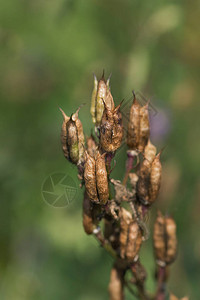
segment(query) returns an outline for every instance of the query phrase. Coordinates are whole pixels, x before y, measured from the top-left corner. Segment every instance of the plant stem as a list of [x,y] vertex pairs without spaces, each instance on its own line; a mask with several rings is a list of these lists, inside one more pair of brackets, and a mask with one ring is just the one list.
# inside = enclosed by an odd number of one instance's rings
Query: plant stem
[[128,150],[127,153],[126,169],[126,171],[123,181],[123,185],[126,185],[128,178],[129,174],[133,168],[133,163],[135,159],[138,155],[136,151],[132,150]]
[[165,285],[166,277],[166,268],[164,265],[163,267],[159,266],[157,274],[157,290],[155,298],[155,300],[165,300],[165,295],[166,289]]
[[101,232],[100,228],[96,228],[93,233],[96,238],[100,243],[103,248],[114,258],[116,259],[117,258],[117,254],[116,253],[110,244],[104,237]]

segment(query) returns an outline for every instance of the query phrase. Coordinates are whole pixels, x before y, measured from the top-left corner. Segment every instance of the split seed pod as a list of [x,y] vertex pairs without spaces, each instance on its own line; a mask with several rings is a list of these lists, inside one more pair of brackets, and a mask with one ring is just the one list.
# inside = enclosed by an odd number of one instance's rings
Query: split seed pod
[[121,116],[120,108],[121,104],[117,106],[117,107],[111,110],[104,101],[104,110],[103,115],[101,120],[100,133],[100,143],[102,148],[107,152],[113,152],[117,150],[120,146],[122,141],[123,135],[122,114]]
[[98,151],[96,157],[96,181],[98,194],[100,203],[105,205],[109,197],[109,193],[108,178],[105,162],[105,153],[101,155]]
[[70,117],[67,116],[62,109],[60,109],[64,118],[63,125],[62,123],[61,138],[62,147],[64,154],[65,158],[66,158],[71,162],[75,164],[79,164],[83,162],[84,156],[84,137],[82,124],[79,118],[78,117],[78,113],[80,109],[79,107],[78,110]]
[[138,149],[139,142],[140,136],[140,110],[141,106],[140,105],[137,101],[135,95],[136,94],[133,94],[134,96],[133,102],[130,109],[129,119],[127,135],[127,144],[129,148],[134,150]]
[[105,154],[101,155],[98,151],[95,158],[89,155],[87,151],[85,151],[85,166],[84,175],[85,185],[88,196],[93,202],[101,204],[106,204],[107,201],[109,197],[109,191],[107,174],[105,162]]
[[149,137],[150,133],[149,118],[148,107],[148,103],[140,109],[140,133],[139,144],[138,148],[140,152],[143,152],[145,147],[147,144]]
[[110,277],[109,288],[109,292],[110,300],[122,300],[124,299],[124,295],[123,291],[124,281],[123,279],[124,275],[122,270],[120,270],[114,266],[113,267],[111,270]]
[[161,151],[157,156],[155,156],[153,160],[153,151],[150,156],[150,154],[149,153],[150,162],[149,160],[145,158],[142,163],[139,173],[139,177],[137,185],[137,194],[139,198],[140,201],[144,204],[148,205],[154,203],[158,195],[160,187],[161,181],[162,166],[160,160]]
[[131,262],[135,259],[140,249],[140,248],[142,241],[142,234],[137,222],[132,219],[132,216],[130,212],[123,208],[121,208],[120,215],[120,255],[122,259],[126,259]]
[[85,163],[84,178],[86,190],[88,196],[92,201],[97,203],[99,202],[97,193],[96,180],[96,174],[95,170],[96,168],[95,163],[95,159],[91,156],[89,155],[87,151],[85,151]]
[[152,203],[155,201],[158,195],[161,183],[161,179],[162,167],[160,160],[161,151],[154,159],[152,163],[150,178],[149,195],[149,202]]
[[162,266],[166,264],[170,264],[175,260],[177,252],[177,247],[176,228],[176,224],[174,220],[170,217],[164,216],[159,212],[158,211],[158,215],[154,225],[154,233],[153,237],[154,243],[154,250],[158,265],[159,264]]
[[90,112],[91,112],[93,124],[94,122],[96,126],[99,126],[100,124],[104,109],[104,105],[103,102],[104,100],[105,101],[110,109],[111,109],[114,107],[114,103],[110,90],[109,86],[109,82],[110,78],[106,81],[104,77],[104,73],[103,72],[102,78],[98,81],[95,75],[94,76],[94,88],[92,93],[91,106]]
[[98,223],[97,219],[94,218],[94,214],[93,213],[94,206],[92,202],[90,200],[86,192],[85,192],[84,196],[83,205],[83,225],[84,229],[87,234],[92,234],[94,229],[95,229]]

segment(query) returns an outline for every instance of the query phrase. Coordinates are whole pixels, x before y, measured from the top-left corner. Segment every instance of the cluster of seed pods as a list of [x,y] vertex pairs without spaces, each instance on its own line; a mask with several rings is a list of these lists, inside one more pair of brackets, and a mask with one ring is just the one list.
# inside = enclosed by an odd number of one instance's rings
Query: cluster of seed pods
[[[134,285],[143,286],[146,274],[139,258],[141,245],[145,239],[146,223],[146,213],[158,197],[160,187],[162,167],[160,160],[161,152],[157,153],[157,148],[150,142],[150,131],[148,103],[142,107],[134,94],[129,116],[126,140],[128,148],[128,166],[131,155],[138,159],[137,170],[133,171],[133,166],[127,168],[125,176],[129,183],[111,178],[111,161],[117,151],[121,146],[124,132],[123,127],[122,115],[120,111],[121,105],[115,106],[110,87],[110,76],[106,81],[103,74],[99,81],[94,75],[94,88],[92,94],[90,113],[95,127],[94,134],[85,140],[82,125],[78,115],[80,108],[69,117],[60,109],[64,119],[61,132],[62,147],[65,158],[78,167],[79,176],[85,188],[83,204],[83,228],[87,234],[94,234],[105,248],[113,254],[114,253],[115,262],[111,271],[109,287],[110,300],[124,300],[125,273],[130,270],[134,279]],[[159,214],[154,226],[154,246],[156,261],[161,264],[170,264],[175,258],[177,246],[175,224],[172,218],[164,217]],[[100,222],[104,222],[104,229],[102,233],[99,226]],[[114,185],[114,193],[112,196],[112,185]]]

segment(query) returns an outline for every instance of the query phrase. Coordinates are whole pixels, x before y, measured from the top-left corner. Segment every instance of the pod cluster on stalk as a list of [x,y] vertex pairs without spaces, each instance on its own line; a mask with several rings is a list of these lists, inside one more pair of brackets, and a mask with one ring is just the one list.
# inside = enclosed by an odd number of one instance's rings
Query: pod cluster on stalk
[[[106,80],[103,74],[99,81],[94,74],[94,88],[92,94],[90,111],[94,125],[93,133],[85,139],[82,124],[78,116],[80,108],[69,117],[60,109],[64,119],[61,131],[62,148],[66,159],[78,167],[78,176],[84,189],[83,206],[83,227],[87,235],[94,235],[104,249],[113,257],[114,261],[110,276],[109,290],[110,300],[123,300],[125,286],[132,292],[136,288],[139,299],[166,299],[161,297],[167,292],[162,288],[167,278],[167,267],[175,260],[177,251],[176,225],[172,217],[165,217],[159,211],[154,227],[153,241],[156,264],[155,263],[157,287],[153,296],[146,289],[145,282],[147,275],[145,268],[140,261],[140,249],[149,235],[149,230],[147,221],[149,213],[159,195],[162,169],[161,160],[161,154],[152,143],[150,139],[150,132],[148,104],[141,106],[134,92],[129,114],[126,137],[127,151],[127,158],[123,181],[111,177],[115,154],[122,144],[124,132],[123,127],[123,120],[121,112],[121,104],[115,105],[110,87],[110,77]],[[131,279],[127,281],[127,273],[131,273]]]

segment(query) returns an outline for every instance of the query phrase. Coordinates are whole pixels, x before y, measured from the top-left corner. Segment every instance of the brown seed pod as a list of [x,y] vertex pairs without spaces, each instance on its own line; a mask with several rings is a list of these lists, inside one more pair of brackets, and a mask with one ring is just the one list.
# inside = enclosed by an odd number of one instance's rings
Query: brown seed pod
[[84,136],[83,131],[82,124],[78,117],[79,108],[70,118],[66,115],[62,109],[60,109],[63,115],[64,119],[62,126],[61,135],[62,148],[64,153],[64,156],[71,162],[75,164],[79,164],[83,161],[84,151]]
[[109,108],[105,102],[104,103],[104,110],[103,115],[101,120],[100,133],[100,143],[102,148],[107,152],[113,152],[117,150],[120,146],[122,141],[123,135],[122,114],[121,116],[120,108],[121,104],[119,105],[115,108],[111,110]]
[[134,260],[140,249],[142,242],[142,234],[140,229],[137,223],[137,222],[133,221],[129,226],[127,242],[126,247],[126,256],[127,260],[132,261]]
[[62,148],[64,153],[65,159],[66,157],[69,161],[70,159],[69,152],[67,142],[67,137],[68,135],[66,126],[70,119],[71,118],[67,116],[61,108],[60,109],[60,110],[62,113],[64,120],[62,124],[61,134],[61,138]]
[[142,236],[141,231],[137,223],[132,218],[132,216],[130,212],[123,208],[121,208],[120,213],[120,255],[122,259],[126,259],[130,261],[133,261],[137,255],[139,251],[142,241]]
[[86,190],[84,194],[83,207],[83,225],[84,229],[87,234],[92,234],[94,229],[97,225],[97,220],[94,220],[93,211],[93,204],[90,200],[88,196]]
[[140,109],[141,107],[139,103],[137,102],[135,94],[133,93],[134,96],[133,103],[131,106],[130,110],[128,127],[127,136],[127,144],[129,148],[129,149],[136,150],[138,149],[139,142],[140,136]]
[[145,147],[147,144],[149,137],[150,133],[149,118],[148,107],[148,103],[140,109],[140,135],[138,149],[141,152],[143,152]]
[[98,147],[95,140],[93,135],[91,133],[91,136],[87,138],[87,150],[88,154],[94,158],[96,154],[97,147]]
[[167,264],[169,264],[173,262],[175,260],[177,252],[177,246],[176,229],[176,224],[172,217],[167,217],[166,216],[165,221],[166,234],[168,238],[167,243],[167,247],[166,260],[165,260]]
[[84,178],[86,190],[87,194],[91,201],[93,201],[97,203],[99,202],[97,192],[96,183],[95,164],[95,159],[91,156],[89,155],[87,151],[85,151],[85,163]]
[[124,278],[124,273],[121,269],[120,271],[116,266],[112,266],[114,267],[111,269],[110,277],[109,288],[109,292],[110,300],[124,300],[124,296],[123,289],[124,283],[123,276]]
[[113,110],[115,106],[113,98],[110,90],[109,85],[108,88],[106,96],[105,101],[105,102],[111,111],[112,110]]
[[108,177],[105,162],[105,153],[101,155],[98,151],[96,157],[96,182],[99,199],[100,204],[106,204],[107,201],[109,197],[109,196]]
[[136,188],[139,199],[143,204],[149,204],[149,192],[150,180],[151,168],[151,164],[148,159],[144,159],[140,168],[139,173],[139,177]]
[[152,163],[156,155],[157,150],[155,146],[151,143],[150,139],[149,138],[147,145],[145,147],[144,151],[144,155],[145,159],[146,159],[151,163]]
[[156,199],[158,195],[161,183],[161,179],[162,167],[160,160],[160,157],[161,151],[154,159],[152,163],[151,170],[150,178],[149,193],[149,203],[153,203]]
[[93,123],[95,123],[96,126],[99,126],[101,121],[104,109],[104,106],[103,101],[105,101],[108,107],[111,109],[114,107],[114,102],[110,91],[109,84],[110,78],[106,81],[104,77],[104,73],[103,73],[102,77],[98,82],[96,77],[94,74],[94,88],[92,93],[91,106],[90,112],[91,112]]
[[155,254],[157,261],[158,264],[162,266],[166,264],[170,264],[175,260],[177,251],[176,225],[175,222],[171,217],[167,217],[162,215],[161,212],[158,212],[158,215],[154,225],[154,233],[153,237],[154,243],[154,248]]

